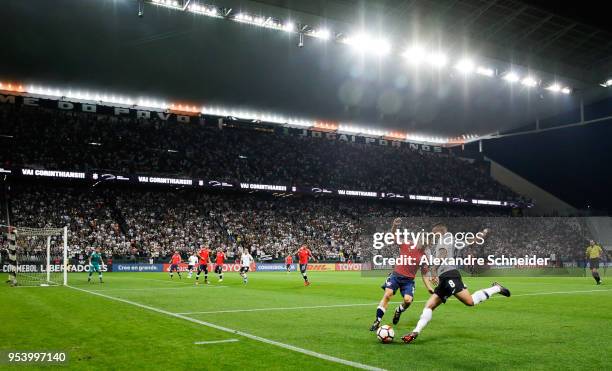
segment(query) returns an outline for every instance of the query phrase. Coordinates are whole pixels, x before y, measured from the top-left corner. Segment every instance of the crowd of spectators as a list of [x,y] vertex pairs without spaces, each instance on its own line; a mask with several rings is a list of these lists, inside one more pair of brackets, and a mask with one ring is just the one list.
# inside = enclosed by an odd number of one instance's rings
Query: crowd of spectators
[[378,200],[340,199],[328,197],[277,197],[265,194],[221,193],[206,193],[194,190],[175,190],[110,188],[102,190],[69,187],[20,186],[12,192],[13,225],[39,227],[69,226],[69,253],[71,257],[83,261],[93,247],[100,247],[105,255],[114,259],[149,262],[166,260],[175,249],[185,256],[203,245],[226,251],[230,259],[236,258],[242,249],[249,249],[257,261],[278,261],[295,252],[301,244],[307,244],[320,261],[362,261],[372,247],[368,239],[373,224],[377,231],[385,231],[394,217],[402,216],[406,227],[416,230],[428,230],[436,223],[444,222],[451,232],[476,232],[487,228],[490,232],[481,254],[520,256],[528,254],[559,259],[580,259],[590,235],[583,220],[576,218],[541,218],[511,217],[508,209],[405,203],[394,203]]
[[[367,230],[374,222],[379,230],[394,217],[402,216],[408,219],[406,227],[429,230],[434,222],[445,222],[451,231],[478,231],[487,227],[491,232],[481,253],[517,255],[531,254],[578,259],[589,236],[583,220],[570,218],[512,218],[508,209],[453,206],[307,196],[277,197],[267,194],[212,193],[183,189],[84,188],[20,184],[12,195],[13,225],[33,227],[69,226],[69,251],[72,258],[82,261],[93,247],[100,247],[108,257],[138,261],[164,261],[175,249],[186,255],[203,245],[225,250],[231,260],[248,248],[258,261],[281,260],[303,244],[308,245],[320,261],[362,261],[369,246]],[[285,135],[278,132],[231,128],[199,122],[190,124],[2,104],[0,108],[0,166],[21,166],[68,170],[110,170],[128,174],[160,174],[238,182],[293,185],[511,200],[521,198],[489,177],[487,163],[457,157],[449,153],[428,153],[409,149],[333,141],[320,138]]]
[[469,160],[447,153],[430,153],[412,150],[405,146],[400,148],[335,141],[319,138],[286,135],[276,132],[228,128],[221,129],[215,120],[188,124],[162,121],[157,119],[142,119],[5,104],[0,104],[0,166],[18,166],[39,167],[57,170],[107,170],[128,174],[163,174],[235,182],[244,182],[373,191],[518,201],[521,197],[490,177],[488,164],[478,160]]

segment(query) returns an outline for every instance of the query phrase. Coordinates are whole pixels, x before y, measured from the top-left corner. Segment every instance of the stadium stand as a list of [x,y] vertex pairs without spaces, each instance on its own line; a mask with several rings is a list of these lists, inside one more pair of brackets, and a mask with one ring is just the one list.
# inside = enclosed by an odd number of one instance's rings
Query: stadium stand
[[578,218],[532,218],[510,217],[509,209],[419,204],[400,204],[377,200],[341,199],[321,197],[306,197],[286,198],[263,194],[221,193],[205,193],[187,189],[176,190],[112,188],[99,190],[87,188],[19,184],[15,187],[12,206],[15,224],[39,227],[69,225],[69,248],[71,258],[82,261],[91,247],[100,246],[107,256],[117,259],[136,261],[165,261],[175,248],[185,254],[202,245],[225,249],[232,260],[242,248],[248,248],[258,261],[281,260],[303,243],[307,243],[320,261],[362,261],[364,224],[368,220],[383,220],[399,215],[421,220],[426,216],[425,228],[434,221],[444,221],[461,230],[475,230],[486,227],[493,231],[486,245],[486,253],[498,255],[510,253],[514,255],[535,254],[567,260],[581,259],[588,237],[588,230]]
[[226,181],[330,187],[340,189],[356,189],[480,198],[500,200],[521,200],[520,196],[490,177],[488,162],[462,158],[449,153],[435,154],[412,150],[406,147],[398,148],[332,141],[319,138],[292,136],[260,131],[226,128],[221,130],[214,121],[197,124],[172,123],[154,119],[149,120],[21,106],[5,105],[0,105],[0,164],[5,167],[24,166],[70,170],[102,170],[123,172],[128,174],[145,173],[168,174]]

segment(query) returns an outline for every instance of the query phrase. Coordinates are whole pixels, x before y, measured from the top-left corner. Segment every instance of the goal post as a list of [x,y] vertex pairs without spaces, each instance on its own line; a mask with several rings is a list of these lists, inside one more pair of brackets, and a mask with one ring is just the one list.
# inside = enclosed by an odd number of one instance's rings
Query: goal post
[[68,228],[38,228],[5,226],[8,240],[8,262],[9,280],[12,286],[37,286],[68,285]]

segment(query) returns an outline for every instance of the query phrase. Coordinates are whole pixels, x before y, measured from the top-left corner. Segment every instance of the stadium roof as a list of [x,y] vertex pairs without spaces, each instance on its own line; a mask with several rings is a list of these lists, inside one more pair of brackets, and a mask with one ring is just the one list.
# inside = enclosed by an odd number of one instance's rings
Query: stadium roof
[[[282,7],[339,21],[350,25],[361,19],[364,25],[370,19],[383,22],[387,34],[402,38],[414,36],[438,40],[448,45],[471,46],[476,47],[488,57],[510,61],[587,82],[598,83],[612,71],[612,30],[607,11],[601,6],[585,3],[573,6],[563,14],[557,13],[564,10],[561,3],[552,3],[553,12],[542,7],[551,6],[542,1],[486,0],[320,0],[301,1],[281,0],[252,0],[257,3]],[[596,12],[603,10],[598,19]]]
[[319,39],[307,40],[304,48],[296,48],[297,35],[219,20],[146,4],[144,18],[138,19],[136,0],[59,0],[52,2],[40,0],[6,0],[2,6],[2,22],[11,32],[0,33],[0,42],[8,58],[0,59],[0,81],[18,81],[25,85],[36,84],[149,97],[199,106],[215,106],[262,111],[358,126],[399,130],[415,134],[452,137],[464,134],[486,134],[514,127],[577,108],[581,100],[586,103],[604,98],[612,90],[599,87],[596,83],[605,78],[606,64],[611,56],[609,31],[549,13],[521,3],[505,1],[369,1],[331,0],[327,1],[219,0],[201,2],[248,12],[320,26],[348,34],[363,29],[383,35],[393,42],[394,52],[413,41],[438,45],[451,57],[474,56],[503,73],[517,70],[522,77],[533,75],[547,82],[558,81],[575,89],[572,95],[554,94],[518,84],[505,84],[500,79],[466,78],[448,68],[442,71],[410,70],[396,52],[384,58],[370,58],[357,55],[349,48]]

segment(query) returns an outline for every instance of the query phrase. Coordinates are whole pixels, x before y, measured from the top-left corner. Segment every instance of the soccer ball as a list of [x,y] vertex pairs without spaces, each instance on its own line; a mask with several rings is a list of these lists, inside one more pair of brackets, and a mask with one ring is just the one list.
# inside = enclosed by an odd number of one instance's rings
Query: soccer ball
[[393,341],[394,337],[394,331],[392,327],[388,325],[384,325],[380,327],[379,327],[377,331],[377,338],[383,343],[389,343]]

